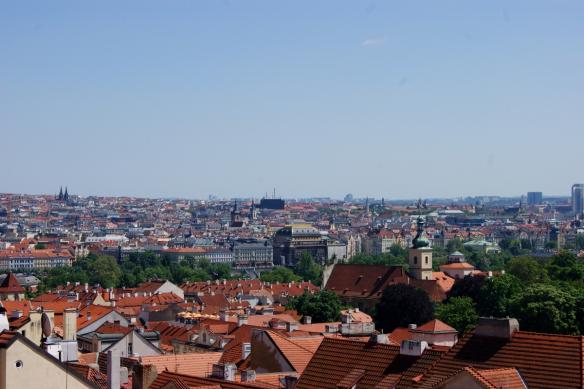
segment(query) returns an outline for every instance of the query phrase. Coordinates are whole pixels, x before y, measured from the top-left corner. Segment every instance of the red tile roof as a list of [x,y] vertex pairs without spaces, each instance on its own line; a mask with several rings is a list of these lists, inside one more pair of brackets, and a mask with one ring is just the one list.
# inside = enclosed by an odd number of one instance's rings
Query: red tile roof
[[412,378],[424,372],[439,358],[443,355],[444,351],[427,349],[421,357],[400,355],[400,347],[395,345],[375,344],[365,341],[358,341],[335,338],[325,338],[306,368],[297,385],[297,389],[336,389],[337,385],[346,383],[349,379],[356,376],[356,368],[365,371],[356,386],[361,389],[377,389],[381,382],[387,380],[394,381],[398,378],[406,382],[410,382]]
[[520,331],[516,331],[510,340],[476,335],[472,331],[465,334],[455,346],[423,376],[419,388],[430,388],[456,372],[468,366],[480,370],[506,368],[516,368],[529,386],[534,389],[555,388],[582,388],[584,384],[584,338],[580,336],[554,335]]
[[25,293],[25,289],[21,286],[13,273],[9,272],[0,285],[0,294],[5,293]]
[[255,389],[259,388],[268,389],[276,389],[280,386],[276,386],[263,382],[257,381],[253,383],[230,382],[212,378],[195,377],[183,374],[176,373],[168,371],[161,372],[148,389],[161,389],[170,382],[174,382],[178,378],[186,385],[190,388],[199,388],[211,385],[212,388],[215,385],[222,389]]

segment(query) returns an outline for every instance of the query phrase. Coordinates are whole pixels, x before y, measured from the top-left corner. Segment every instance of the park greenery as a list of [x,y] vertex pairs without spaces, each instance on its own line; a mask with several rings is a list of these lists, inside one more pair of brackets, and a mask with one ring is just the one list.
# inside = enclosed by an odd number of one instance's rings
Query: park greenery
[[336,293],[326,290],[322,290],[315,293],[310,293],[306,292],[298,297],[293,297],[289,299],[287,306],[288,309],[295,310],[302,316],[310,316],[313,323],[320,323],[335,322],[339,320],[342,307],[341,301],[340,300]]
[[51,269],[44,278],[44,287],[51,288],[64,284],[68,281],[74,281],[94,285],[98,284],[104,287],[134,287],[141,283],[150,279],[167,279],[175,283],[181,283],[187,281],[201,281],[231,278],[231,267],[227,264],[212,264],[208,260],[188,258],[182,261],[176,261],[164,256],[159,256],[152,252],[132,253],[120,263],[112,256],[100,256],[92,254],[78,260],[70,267],[62,267]]

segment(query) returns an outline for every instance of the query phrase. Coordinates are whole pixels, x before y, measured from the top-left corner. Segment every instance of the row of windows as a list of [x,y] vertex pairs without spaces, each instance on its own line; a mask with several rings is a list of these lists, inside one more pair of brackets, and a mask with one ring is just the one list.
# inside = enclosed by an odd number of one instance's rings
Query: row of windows
[[[429,256],[425,256],[425,264],[429,264]],[[414,256],[414,264],[417,264],[418,260],[417,256]]]

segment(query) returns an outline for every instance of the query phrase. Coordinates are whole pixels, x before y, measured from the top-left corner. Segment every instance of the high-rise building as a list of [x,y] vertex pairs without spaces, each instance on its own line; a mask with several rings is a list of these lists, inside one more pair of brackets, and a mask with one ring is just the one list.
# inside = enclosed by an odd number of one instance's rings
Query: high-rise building
[[572,187],[572,191],[571,195],[572,201],[572,208],[574,215],[579,217],[583,215],[584,211],[584,184],[574,184]]
[[538,205],[543,203],[543,196],[542,192],[528,192],[527,195],[527,205],[530,206]]

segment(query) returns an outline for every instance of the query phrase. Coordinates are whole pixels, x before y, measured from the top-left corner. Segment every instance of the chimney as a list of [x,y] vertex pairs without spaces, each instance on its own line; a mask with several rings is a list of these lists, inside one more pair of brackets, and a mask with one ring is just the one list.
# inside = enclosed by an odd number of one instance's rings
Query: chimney
[[243,325],[247,325],[248,323],[248,316],[243,314],[241,314],[237,316],[237,326],[240,327]]
[[474,333],[476,336],[480,336],[505,339],[510,340],[515,332],[519,330],[519,324],[516,318],[497,318],[479,317]]
[[370,338],[370,342],[374,344],[390,344],[389,339],[387,334],[372,334]]
[[426,341],[408,340],[402,340],[400,347],[400,355],[417,356],[421,356],[425,350],[428,346],[428,343]]
[[255,370],[243,370],[241,373],[241,382],[246,382],[248,383],[255,382],[256,378],[256,374]]
[[409,330],[416,330],[417,328],[417,324],[411,323],[413,324],[409,324],[408,327]]
[[0,306],[0,332],[1,332],[5,330],[9,330],[10,328],[8,318],[6,314],[6,310],[4,307]]
[[86,317],[87,321],[91,321],[92,319],[91,312],[88,310],[86,314]]
[[216,378],[221,379],[227,381],[235,381],[235,373],[237,369],[236,365],[232,363],[227,363],[225,364],[213,364],[212,369],[212,378]]
[[84,291],[87,293],[89,289],[89,287],[88,283],[85,283],[84,286]]
[[286,322],[286,331],[288,332],[292,332],[296,330],[298,330],[298,323],[294,322]]
[[303,324],[307,324],[308,325],[312,323],[312,319],[311,316],[309,316],[305,315],[304,317],[303,315]]
[[157,378],[157,368],[153,365],[147,365],[137,364],[133,367],[132,378],[132,389],[148,389],[151,385]]
[[77,320],[78,314],[76,308],[65,308],[63,316],[63,340],[70,341],[76,340],[77,326]]
[[107,369],[108,389],[120,389],[121,385],[120,364],[120,356],[118,352],[108,351],[107,356]]
[[251,351],[251,343],[247,342],[243,342],[242,345],[242,359],[245,359],[250,355]]
[[298,377],[296,376],[286,376],[285,379],[285,384],[284,388],[287,389],[295,389],[298,382]]

